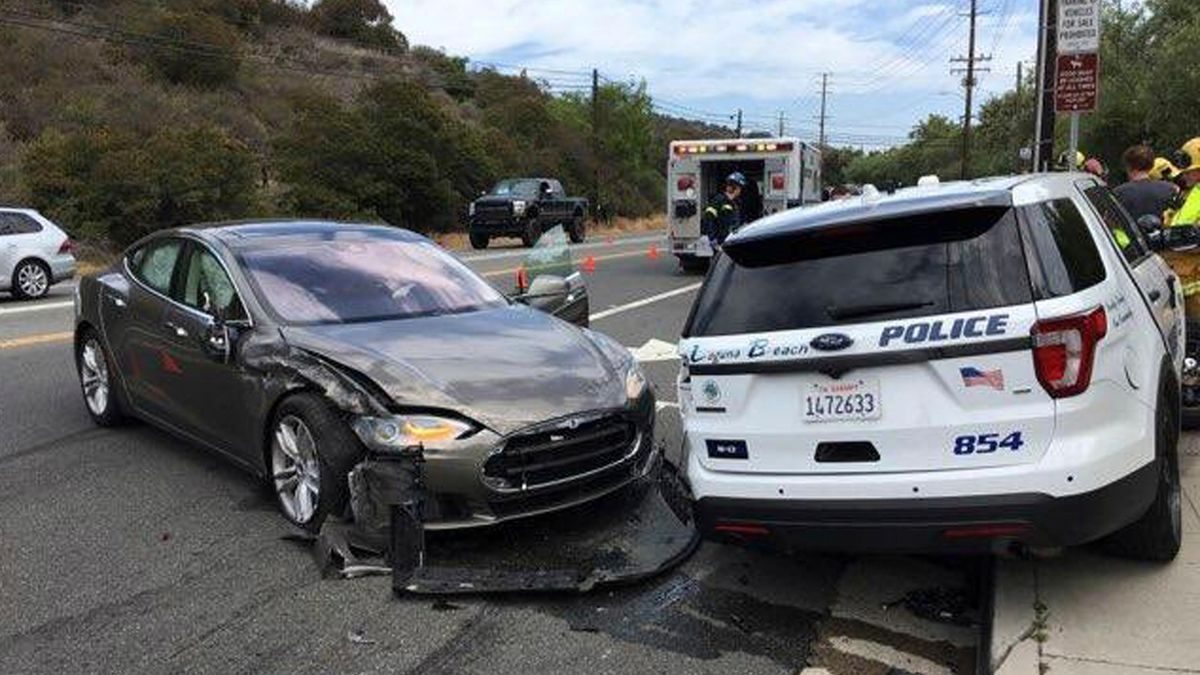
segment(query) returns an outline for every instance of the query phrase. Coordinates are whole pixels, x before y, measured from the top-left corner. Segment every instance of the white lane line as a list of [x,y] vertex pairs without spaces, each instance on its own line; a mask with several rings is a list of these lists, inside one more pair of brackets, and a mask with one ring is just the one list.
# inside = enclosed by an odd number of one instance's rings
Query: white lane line
[[57,302],[15,307],[0,308],[0,316],[11,315],[35,312],[54,310],[73,307],[73,301],[62,301]]
[[[658,234],[621,238],[615,238],[612,242],[600,241],[567,246],[570,251],[589,250],[602,247],[655,242],[663,242],[666,238],[664,234]],[[458,258],[464,262],[475,262],[518,257],[525,257],[530,255],[532,249],[522,249],[491,253],[462,255]]]
[[692,292],[698,289],[702,284],[698,282],[690,285],[662,293],[647,297],[637,301],[618,306],[596,313],[590,315],[590,321],[596,321],[639,308],[673,297]]

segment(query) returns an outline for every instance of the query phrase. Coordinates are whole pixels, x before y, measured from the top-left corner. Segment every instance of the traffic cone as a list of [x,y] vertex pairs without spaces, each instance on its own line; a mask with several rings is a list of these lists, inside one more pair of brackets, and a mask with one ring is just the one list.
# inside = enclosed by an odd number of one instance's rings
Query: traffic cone
[[593,256],[590,255],[586,257],[581,266],[581,269],[586,273],[594,273],[596,269],[596,262]]
[[652,244],[649,249],[647,256],[649,260],[657,260],[661,257],[656,245]]
[[519,293],[525,292],[529,286],[529,278],[527,269],[523,265],[517,268],[516,277],[517,289]]

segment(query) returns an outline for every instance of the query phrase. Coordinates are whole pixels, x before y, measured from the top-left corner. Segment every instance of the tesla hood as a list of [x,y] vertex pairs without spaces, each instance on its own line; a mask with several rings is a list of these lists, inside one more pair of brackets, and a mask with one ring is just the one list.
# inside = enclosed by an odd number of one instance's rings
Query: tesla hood
[[535,310],[520,306],[508,306],[487,311],[377,322],[285,327],[283,336],[291,344],[358,371],[379,385],[401,407],[451,409],[503,434],[540,422],[574,413],[624,406],[625,402],[624,374],[583,331]]

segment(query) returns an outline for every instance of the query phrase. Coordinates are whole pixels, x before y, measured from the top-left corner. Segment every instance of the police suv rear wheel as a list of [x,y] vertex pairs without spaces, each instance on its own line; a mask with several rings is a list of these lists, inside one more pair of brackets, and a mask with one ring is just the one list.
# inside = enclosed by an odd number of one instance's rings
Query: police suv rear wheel
[[1168,562],[1176,557],[1181,547],[1182,537],[1182,496],[1178,458],[1179,422],[1177,401],[1169,392],[1160,393],[1156,416],[1156,453],[1159,464],[1157,492],[1154,502],[1142,517],[1130,525],[1112,535],[1105,543],[1107,549],[1117,555],[1140,560]]
[[470,232],[469,237],[470,243],[474,250],[482,250],[488,247],[490,240],[489,234]]

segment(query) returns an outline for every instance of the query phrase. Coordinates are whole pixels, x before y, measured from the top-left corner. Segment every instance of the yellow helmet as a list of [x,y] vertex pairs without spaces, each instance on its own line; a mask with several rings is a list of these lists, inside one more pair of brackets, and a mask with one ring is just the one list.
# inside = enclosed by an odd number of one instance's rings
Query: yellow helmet
[[1179,169],[1169,160],[1163,157],[1157,157],[1152,168],[1148,174],[1153,180],[1172,181],[1179,173]]
[[1086,161],[1086,156],[1082,151],[1078,151],[1077,150],[1074,165],[1069,167],[1069,151],[1065,151],[1060,154],[1058,161],[1059,166],[1063,169],[1067,169],[1078,170],[1082,169]]
[[1187,142],[1173,157],[1174,164],[1178,167],[1179,173],[1200,170],[1200,137],[1196,137]]

